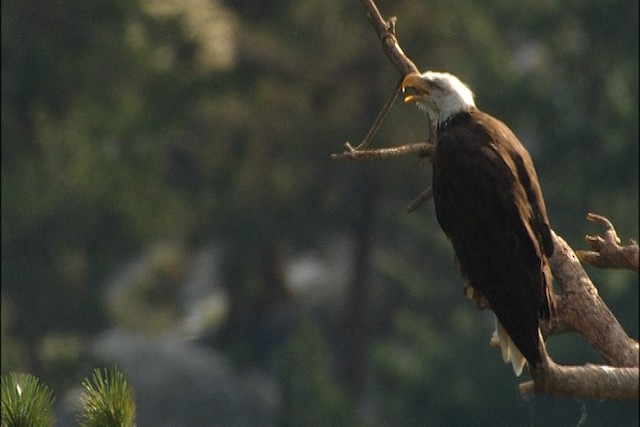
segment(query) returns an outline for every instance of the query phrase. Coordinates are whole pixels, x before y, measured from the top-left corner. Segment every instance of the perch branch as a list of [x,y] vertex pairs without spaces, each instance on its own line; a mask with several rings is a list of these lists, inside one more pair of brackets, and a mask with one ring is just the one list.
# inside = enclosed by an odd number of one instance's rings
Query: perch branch
[[637,272],[640,270],[639,249],[637,242],[631,239],[628,245],[620,245],[621,242],[617,235],[616,230],[608,219],[600,215],[589,213],[586,218],[591,222],[601,224],[605,229],[604,237],[588,235],[584,238],[592,250],[579,250],[575,253],[581,261],[600,268],[624,268],[633,270]]
[[612,366],[621,367],[638,367],[638,344],[629,338],[618,321],[599,296],[597,289],[593,284],[571,248],[562,238],[553,233],[554,243],[554,253],[551,259],[551,266],[554,277],[563,289],[563,297],[559,300],[557,308],[558,316],[583,335],[601,354]]
[[522,393],[533,392],[547,394],[559,397],[590,398],[600,400],[637,400],[639,395],[638,380],[638,367],[622,367],[614,368],[609,366],[588,364],[581,366],[561,366],[550,361],[549,365],[531,373],[534,380],[521,384],[519,388]]
[[582,267],[574,252],[562,238],[553,233],[554,245],[554,253],[550,260],[554,277],[562,287],[562,297],[557,300],[557,312],[558,322],[566,328],[578,331],[590,342],[612,366],[607,366],[587,364],[583,366],[560,366],[549,359],[547,364],[531,372],[533,380],[520,385],[521,392],[533,391],[556,396],[567,397],[592,398],[602,400],[634,400],[639,398],[638,382],[639,378],[638,343],[630,338],[599,296],[597,290]]
[[[638,343],[627,335],[617,320],[599,296],[598,292],[570,247],[562,238],[553,233],[554,245],[554,254],[551,259],[551,267],[555,278],[563,290],[562,294],[556,296],[557,309],[550,325],[546,324],[540,325],[545,335],[570,331],[576,331],[582,334],[612,366],[587,364],[583,366],[562,366],[555,363],[548,357],[546,364],[531,372],[533,380],[520,384],[520,391],[524,393],[533,391],[556,396],[580,398],[591,398],[603,400],[631,400],[639,398],[638,383],[639,378],[638,361]],[[476,305],[479,309],[490,309],[490,306],[482,294],[465,283],[465,293]],[[495,347],[500,346],[493,338],[490,344]]]

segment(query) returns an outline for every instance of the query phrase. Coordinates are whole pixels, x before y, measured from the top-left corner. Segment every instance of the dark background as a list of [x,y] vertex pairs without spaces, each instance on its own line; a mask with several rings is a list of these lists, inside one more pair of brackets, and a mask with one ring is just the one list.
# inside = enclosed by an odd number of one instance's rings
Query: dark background
[[[77,409],[77,387],[94,367],[115,364],[125,370],[137,393],[138,425],[609,425],[634,426],[638,424],[638,404],[520,396],[511,367],[503,364],[498,350],[489,347],[493,316],[479,311],[464,296],[450,245],[438,227],[432,203],[409,215],[404,207],[430,184],[430,168],[414,158],[359,163],[330,161],[330,153],[341,151],[343,141],[360,142],[399,77],[385,55],[357,0],[148,0],[2,2],[2,374],[13,370],[33,372],[58,393],[56,410],[63,426]],[[487,1],[379,1],[384,16],[398,16],[398,36],[403,49],[419,68],[454,72],[475,91],[478,107],[504,120],[534,156],[553,228],[575,248],[585,248],[584,235],[603,231],[585,220],[588,211],[608,216],[624,241],[638,236],[638,1]],[[602,296],[631,336],[638,337],[638,277],[633,272],[588,270]],[[398,101],[374,142],[377,147],[422,141],[428,131],[423,113]],[[551,337],[549,351],[558,362],[572,364],[603,361],[580,336]]]

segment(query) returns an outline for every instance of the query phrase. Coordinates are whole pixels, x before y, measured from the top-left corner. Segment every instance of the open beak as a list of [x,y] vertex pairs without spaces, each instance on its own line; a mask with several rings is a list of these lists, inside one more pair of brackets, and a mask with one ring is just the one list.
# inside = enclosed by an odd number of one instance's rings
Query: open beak
[[407,95],[404,99],[404,103],[410,103],[422,101],[430,94],[429,89],[425,84],[420,74],[416,73],[411,73],[406,75],[402,82],[401,87],[403,92],[405,92],[406,88],[411,88],[415,90],[417,94],[413,95]]

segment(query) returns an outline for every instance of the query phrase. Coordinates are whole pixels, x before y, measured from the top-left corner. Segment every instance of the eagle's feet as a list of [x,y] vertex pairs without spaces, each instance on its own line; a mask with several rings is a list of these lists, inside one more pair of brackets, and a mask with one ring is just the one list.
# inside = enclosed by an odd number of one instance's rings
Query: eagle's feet
[[471,285],[465,281],[464,288],[464,292],[467,297],[475,303],[479,310],[490,309],[490,306],[488,302],[483,293],[477,290]]

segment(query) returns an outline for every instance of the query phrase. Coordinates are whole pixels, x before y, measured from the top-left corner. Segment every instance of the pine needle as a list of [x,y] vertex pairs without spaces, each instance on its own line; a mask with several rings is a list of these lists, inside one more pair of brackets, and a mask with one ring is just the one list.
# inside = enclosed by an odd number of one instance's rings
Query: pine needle
[[53,420],[52,407],[54,399],[53,392],[44,384],[39,381],[38,378],[30,374],[18,373],[11,372],[7,375],[2,375],[1,386],[1,401],[2,427],[47,427],[53,425]]
[[86,377],[82,383],[84,390],[81,396],[81,400],[83,408],[77,420],[81,427],[134,427],[136,408],[133,390],[126,380],[123,373],[114,367],[109,370],[96,368],[93,373],[92,382]]

